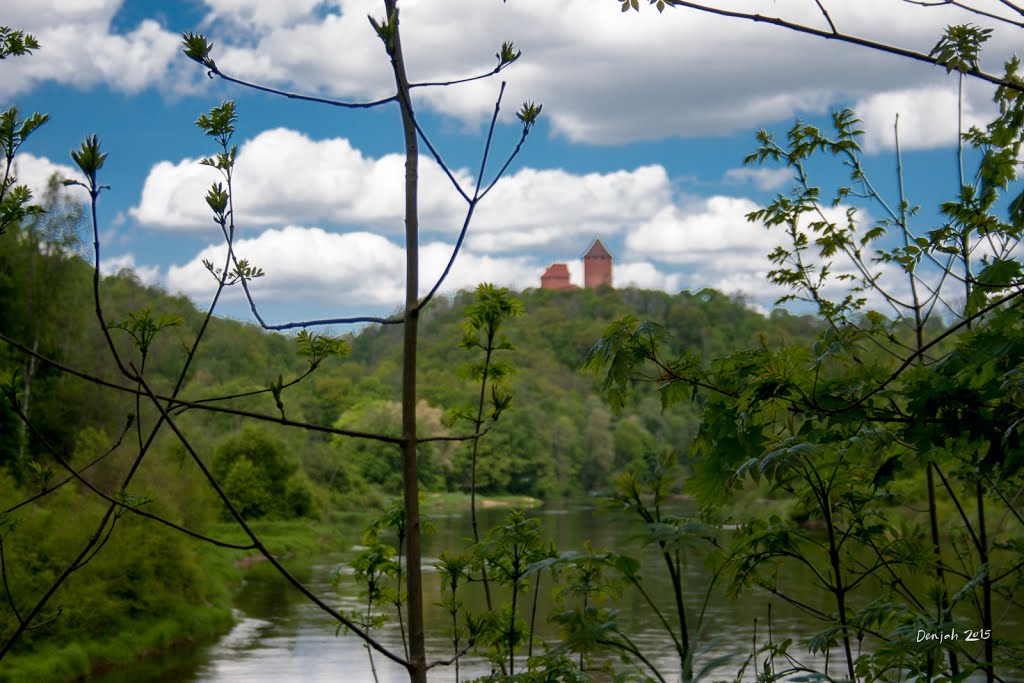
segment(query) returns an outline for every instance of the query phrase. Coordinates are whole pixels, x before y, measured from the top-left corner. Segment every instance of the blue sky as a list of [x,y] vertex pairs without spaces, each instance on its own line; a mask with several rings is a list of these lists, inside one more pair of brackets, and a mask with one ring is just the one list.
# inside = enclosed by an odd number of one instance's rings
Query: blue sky
[[[443,291],[450,292],[486,280],[520,289],[535,285],[550,262],[568,261],[576,282],[583,282],[578,256],[598,236],[615,254],[615,283],[674,291],[715,287],[767,308],[782,292],[766,284],[767,253],[782,239],[743,217],[793,184],[787,169],[742,167],[759,127],[784,135],[796,116],[825,125],[833,108],[853,106],[864,121],[866,162],[882,192],[896,198],[893,120],[899,113],[908,196],[923,208],[916,225],[921,232],[937,226],[936,206],[956,192],[956,80],[941,69],[752,23],[716,18],[681,9],[621,14],[617,0],[407,0],[402,3],[403,37],[412,80],[452,79],[487,71],[502,40],[514,40],[524,57],[500,75],[508,84],[491,160],[493,169],[518,140],[514,111],[524,99],[544,103],[542,120],[504,179],[480,206],[464,251]],[[239,254],[268,272],[253,288],[268,320],[389,313],[402,301],[401,130],[396,106],[353,112],[284,100],[206,78],[201,68],[181,55],[178,34],[189,29],[209,35],[219,67],[228,74],[280,88],[354,101],[391,95],[387,59],[365,16],[383,12],[380,0],[190,0],[158,3],[139,0],[7,0],[0,23],[30,30],[43,45],[34,56],[0,61],[0,102],[51,114],[52,120],[29,140],[17,170],[22,180],[38,188],[54,169],[69,176],[69,150],[95,131],[109,153],[102,181],[112,186],[99,203],[104,270],[134,267],[139,277],[206,304],[215,284],[200,262],[224,249],[202,198],[216,174],[196,161],[215,149],[192,122],[226,98],[237,101],[239,158],[235,192]],[[420,120],[459,178],[474,176],[500,79],[415,92]],[[835,0],[828,9],[842,31],[927,52],[949,23],[982,22],[951,7],[925,8],[896,0]],[[424,162],[421,198],[424,287],[441,270],[460,227],[464,205],[435,165]],[[824,21],[811,0],[745,0],[732,5],[817,25]],[[964,123],[981,124],[993,115],[991,86],[971,82],[965,87]],[[1013,29],[997,27],[981,66],[998,74],[1016,42]],[[251,317],[238,292],[231,292],[220,311],[244,319]],[[821,168],[822,183],[839,179],[835,169]]]

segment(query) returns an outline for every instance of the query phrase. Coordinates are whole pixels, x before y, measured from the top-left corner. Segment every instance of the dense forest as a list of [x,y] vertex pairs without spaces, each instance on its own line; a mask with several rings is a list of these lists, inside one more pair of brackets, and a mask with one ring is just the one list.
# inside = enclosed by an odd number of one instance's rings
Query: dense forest
[[[767,318],[737,300],[713,290],[675,294],[629,289],[552,291],[536,289],[519,294],[527,313],[509,323],[505,331],[514,349],[506,353],[515,371],[506,382],[513,396],[512,408],[482,443],[481,491],[558,498],[608,491],[612,474],[671,449],[683,454],[698,425],[696,408],[662,412],[656,391],[640,388],[639,399],[615,416],[603,398],[596,375],[580,372],[582,360],[610,322],[628,316],[662,320],[682,351],[690,349],[712,357],[756,343],[760,335],[774,344],[810,340],[819,325],[812,317],[793,316],[780,309]],[[10,234],[3,255],[2,333],[45,357],[110,381],[103,336],[94,323],[90,297],[91,266],[74,253],[74,236],[64,235],[64,244],[40,240],[42,225]],[[9,473],[27,483],[31,463],[46,460],[42,439],[84,464],[115,441],[135,403],[125,394],[67,374],[7,346],[4,363],[19,370],[26,410],[39,434],[28,433],[7,407],[3,415],[3,461]],[[393,429],[399,378],[397,361],[401,337],[393,326],[369,325],[347,336],[352,349],[350,356],[323,365],[313,376],[282,392],[284,412],[292,420],[367,429]],[[266,390],[275,380],[298,377],[307,365],[289,336],[264,332],[252,324],[216,318],[182,394],[186,401]],[[286,451],[296,458],[296,477],[333,497],[332,505],[355,507],[361,498],[394,495],[401,474],[387,444],[368,445],[314,432],[275,431],[272,424],[260,428],[269,437],[286,440]],[[450,433],[452,413],[473,404],[475,386],[457,371],[474,358],[459,346],[463,311],[473,294],[461,293],[426,310],[423,321],[424,342],[419,365],[424,435]],[[193,337],[203,315],[187,300],[141,284],[130,271],[103,279],[104,308],[116,322],[146,307],[156,316],[178,316],[183,324],[167,329],[155,342],[145,363],[157,390],[165,389],[183,359],[183,342]],[[421,477],[426,490],[466,490],[466,454],[457,446],[428,445]],[[196,410],[183,416],[192,429],[199,428],[204,443],[229,448],[240,424],[236,417]],[[277,412],[272,394],[263,394],[219,403],[271,415]],[[114,339],[128,347],[129,336]]]
[[[397,104],[405,143],[406,302],[381,324],[339,334],[301,330],[290,337],[200,311],[188,299],[146,286],[130,272],[102,274],[97,204],[105,155],[95,134],[71,153],[91,202],[80,207],[53,181],[38,206],[12,173],[15,151],[47,117],[4,111],[0,128],[8,169],[0,188],[0,585],[0,681],[68,680],[226,630],[240,571],[260,561],[342,630],[359,637],[375,679],[375,651],[421,683],[434,668],[475,656],[490,668],[479,682],[694,681],[725,665],[730,680],[997,681],[1020,675],[1024,465],[1024,272],[1018,250],[1024,227],[1024,196],[1016,185],[1024,136],[1024,89],[1015,57],[999,78],[978,71],[977,54],[990,29],[950,25],[925,61],[994,82],[998,117],[961,134],[958,193],[921,220],[905,194],[898,144],[896,197],[882,194],[862,165],[861,122],[851,109],[834,110],[826,130],[797,120],[784,138],[762,130],[746,164],[785,165],[794,185],[745,217],[777,232],[767,280],[816,315],[764,314],[713,290],[676,293],[607,288],[513,293],[487,284],[447,299],[421,294],[417,140],[428,140],[415,118],[399,33],[396,0],[385,0],[387,17],[369,19],[391,62],[397,95],[368,105]],[[516,509],[482,533],[477,524],[478,495],[600,500],[635,522],[642,549],[554,547],[537,519]],[[204,260],[221,293],[264,273],[234,254],[235,104],[227,100],[195,122],[220,148],[200,162],[222,173],[205,198],[229,248],[222,269]],[[334,569],[333,586],[350,577],[361,602],[353,611],[331,604],[337,595],[309,590],[285,563],[296,543],[313,547],[346,510],[380,515],[343,543],[353,553]],[[719,591],[729,599],[752,593],[769,600],[767,635],[755,625],[741,664],[708,653],[708,606]],[[472,535],[461,548],[425,559],[426,496],[469,494]],[[543,107],[529,100],[517,112],[521,138],[490,185],[466,192],[429,142],[431,152],[466,203],[466,218],[451,260],[457,257],[477,204],[515,159]],[[617,607],[630,599],[661,634],[670,661],[653,661]],[[219,70],[205,35],[184,32],[183,53],[210,76],[249,86]],[[811,619],[817,632],[780,635],[771,625],[771,600],[781,600]],[[427,608],[445,612],[448,660],[428,661],[424,617]],[[552,581],[554,638],[538,636],[536,604],[542,580]],[[32,36],[0,26],[0,58],[39,48]],[[512,43],[502,44],[491,77],[520,58]],[[819,187],[813,179],[828,165],[842,171],[845,180]],[[390,645],[376,636],[388,618],[398,623],[400,638]],[[696,556],[705,562],[701,579],[686,581],[683,568]],[[88,213],[95,265],[81,247]],[[811,595],[792,590],[794,571],[802,572]],[[464,598],[470,582],[482,584],[484,600]],[[488,134],[480,169],[482,179],[493,138]]]
[[[154,419],[131,395],[93,380],[120,383],[111,371],[104,335],[95,323],[91,290],[92,268],[79,253],[82,210],[53,187],[46,216],[8,231],[0,255],[0,332],[11,341],[0,350],[5,381],[16,386],[21,411],[31,419],[29,429],[7,402],[0,410],[0,448],[6,552],[11,595],[30,595],[45,589],[90,518],[101,513],[102,502],[68,477],[52,456],[55,450],[99,490],[110,490],[131,459],[130,439],[139,422]],[[818,321],[777,310],[769,318],[717,290],[678,293],[605,288],[564,291],[528,290],[519,294],[526,312],[503,328],[513,348],[504,355],[514,369],[503,384],[514,400],[480,445],[477,486],[483,494],[518,494],[549,500],[610,493],[616,475],[628,469],[649,469],[666,450],[683,462],[699,423],[696,405],[663,412],[656,388],[637,382],[637,400],[616,415],[603,398],[600,377],[580,371],[583,358],[612,321],[628,316],[663,319],[678,341],[678,353],[693,350],[712,355],[765,340],[775,345],[812,338]],[[227,624],[232,571],[222,558],[176,532],[127,514],[101,551],[63,587],[49,626],[26,634],[13,654],[50,653],[34,660],[62,664],[53,677],[89,669],[88,645],[76,644],[84,633],[98,640],[128,631],[127,624],[147,623],[145,646],[160,649],[186,634],[198,638]],[[213,318],[181,396],[197,404],[212,396],[239,396],[214,405],[318,424],[384,431],[396,429],[400,335],[394,327],[370,325],[345,336],[352,353],[324,364],[311,376],[281,392],[279,407],[267,386],[300,377],[308,367],[293,338],[231,319]],[[237,415],[193,408],[181,412],[179,421],[204,446],[203,456],[240,510],[251,519],[323,518],[338,511],[381,509],[401,490],[398,451],[393,445],[280,427],[271,422],[244,426]],[[463,314],[472,292],[440,300],[424,313],[420,365],[420,424],[424,434],[443,435],[459,430],[452,417],[473,404],[478,387],[458,369],[474,358],[461,344]],[[145,314],[168,323],[146,353],[146,372],[156,392],[167,391],[204,316],[188,299],[142,284],[131,271],[124,271],[101,280],[101,304],[110,321],[121,321]],[[171,435],[161,436],[130,494],[151,512],[193,530],[204,531],[226,516],[221,504]],[[426,492],[468,491],[469,446],[454,441],[422,444],[420,479]],[[45,504],[11,508],[27,497],[58,487]],[[124,333],[113,338],[127,353],[134,339]],[[4,613],[3,628],[13,627],[14,614]],[[92,380],[63,371],[72,367]],[[140,644],[122,643],[129,653]]]

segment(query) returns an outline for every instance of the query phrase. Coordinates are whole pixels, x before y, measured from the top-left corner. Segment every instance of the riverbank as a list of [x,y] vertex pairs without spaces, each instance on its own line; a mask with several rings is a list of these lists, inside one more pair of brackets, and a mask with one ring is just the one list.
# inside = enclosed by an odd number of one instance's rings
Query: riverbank
[[[0,683],[68,683],[113,670],[128,670],[146,661],[195,644],[214,640],[229,631],[234,623],[232,600],[249,568],[266,561],[258,551],[243,551],[200,544],[196,548],[209,594],[217,597],[209,604],[176,603],[175,596],[165,596],[166,612],[149,623],[143,615],[126,619],[118,636],[91,641],[80,641],[39,649],[30,654],[8,655],[0,668]],[[286,521],[256,521],[251,526],[273,555],[286,563],[301,562],[302,557],[314,557],[348,547],[359,540],[352,536],[352,524],[303,519]],[[433,493],[424,495],[422,509],[426,515],[443,515],[468,511],[471,497],[464,493]],[[530,496],[490,495],[476,498],[480,509],[538,507],[543,502]],[[234,523],[216,523],[207,531],[210,536],[229,543],[246,544],[248,537]],[[356,515],[370,519],[373,512]]]
[[[472,497],[467,493],[459,492],[441,492],[439,493],[428,493],[423,496],[421,507],[426,514],[436,514],[469,511]],[[476,501],[478,509],[507,508],[527,509],[541,506],[545,503],[540,499],[524,495],[477,495]]]
[[[7,655],[0,667],[0,683],[62,683],[82,680],[92,675],[119,669],[127,669],[147,660],[199,643],[212,641],[228,632],[233,625],[232,600],[241,584],[245,569],[263,557],[255,553],[200,544],[196,548],[206,592],[211,598],[208,604],[192,604],[172,595],[158,596],[166,607],[158,619],[149,620],[143,615],[125,619],[116,636],[92,640],[81,640],[57,646],[42,647],[31,653]],[[344,541],[329,524],[306,519],[283,522],[256,522],[251,525],[274,555],[283,559],[313,554],[340,547]],[[218,522],[208,530],[210,536],[231,543],[245,543],[248,539],[236,525]]]
[[93,641],[76,642],[57,647],[44,647],[29,655],[10,655],[4,658],[0,674],[0,683],[38,683],[45,681],[53,683],[77,681],[96,673],[127,667],[139,661],[198,643],[211,641],[229,631],[234,622],[230,606],[215,606],[175,605],[170,614],[150,624],[129,623],[117,637]]

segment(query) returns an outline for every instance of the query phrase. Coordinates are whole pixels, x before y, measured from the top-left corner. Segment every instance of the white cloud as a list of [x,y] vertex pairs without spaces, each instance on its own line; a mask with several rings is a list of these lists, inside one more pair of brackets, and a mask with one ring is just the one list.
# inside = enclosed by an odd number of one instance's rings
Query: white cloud
[[151,265],[137,265],[134,254],[130,253],[126,253],[121,255],[113,257],[104,257],[101,263],[101,272],[105,275],[114,275],[125,269],[133,271],[139,278],[143,282],[147,284],[161,284],[161,270],[159,266]]
[[8,97],[27,90],[39,82],[52,81],[84,90],[104,83],[123,92],[136,93],[150,86],[172,87],[195,75],[193,69],[187,69],[178,49],[180,39],[176,33],[166,30],[156,20],[146,19],[126,33],[113,33],[110,21],[122,3],[98,0],[70,3],[45,0],[43,8],[33,0],[12,0],[5,7],[4,21],[33,33],[42,45],[31,56],[8,60],[0,87],[0,96]]
[[595,235],[609,235],[619,233],[654,214],[671,201],[671,186],[666,169],[658,164],[607,173],[574,174],[560,169],[541,170],[526,168],[503,179],[483,201],[473,222],[474,235],[472,244],[479,250],[501,252],[524,246],[556,245],[566,247],[579,244],[581,236],[591,238]]
[[[276,302],[314,301],[341,306],[363,305],[396,306],[404,299],[405,255],[401,246],[380,235],[365,232],[331,233],[324,229],[293,226],[267,230],[252,238],[235,241],[236,256],[266,270],[266,276],[252,281],[251,288],[257,301]],[[473,287],[481,281],[520,288],[537,285],[542,268],[525,257],[501,258],[462,252],[440,291],[446,293]],[[170,266],[167,276],[168,288],[201,298],[215,291],[216,282],[202,264],[203,259],[211,260],[218,268],[223,266],[226,252],[222,245],[210,245],[186,264]],[[424,295],[441,275],[451,255],[452,244],[432,242],[422,246],[420,263],[421,279],[420,293]],[[232,292],[230,298],[238,299],[243,295],[240,289]]]
[[[894,126],[899,115],[899,141],[901,149],[906,150],[936,148],[956,145],[958,132],[957,111],[958,96],[955,87],[928,87],[908,90],[890,91],[874,94],[858,102],[853,108],[863,122],[860,127],[865,130],[863,145],[867,153],[895,148],[896,139]],[[971,100],[964,101],[963,130],[967,130],[973,125],[984,127],[986,116],[976,110]]]
[[123,4],[123,0],[77,0],[71,3],[64,0],[7,0],[4,7],[4,21],[6,25],[33,32],[51,26],[65,23],[108,22]]
[[[714,196],[704,199],[668,206],[652,219],[642,224],[626,237],[627,259],[652,263],[648,270],[663,269],[669,274],[659,287],[671,291],[680,287],[697,290],[709,287],[728,293],[742,293],[761,306],[769,306],[787,291],[768,282],[768,272],[775,267],[767,256],[778,245],[787,246],[787,238],[780,228],[766,229],[762,224],[746,221],[746,215],[760,207],[749,198]],[[823,208],[825,218],[839,224],[845,224],[847,206]],[[832,259],[833,278],[841,272],[854,273],[841,254]],[[849,284],[835,280],[827,291],[837,297]],[[861,225],[868,225],[871,217],[861,211],[857,217]],[[616,283],[624,283],[616,264]],[[816,255],[808,259],[820,267],[821,261]],[[872,298],[872,302],[881,306],[881,298]],[[895,290],[902,291],[898,281]],[[873,272],[883,268],[872,266]]]
[[317,8],[323,6],[334,6],[339,3],[322,0],[290,0],[286,2],[268,2],[264,0],[204,0],[204,4],[210,9],[205,21],[208,24],[221,20],[225,21],[234,26],[254,28],[287,26],[300,19],[307,18]]
[[[446,2],[410,2],[403,5],[404,48],[413,80],[444,80],[474,75],[494,66],[491,57],[501,40],[515,39],[525,57],[508,71],[505,116],[511,118],[514,104],[526,99],[541,100],[556,132],[572,140],[612,144],[631,140],[730,133],[770,121],[786,120],[796,112],[821,112],[838,99],[863,100],[880,90],[897,91],[952,82],[943,70],[864,48],[798,34],[783,29],[676,8],[661,14],[649,9],[622,14],[614,2],[596,5],[590,0],[575,0],[553,4],[547,0],[518,0],[514,3],[483,3],[478,0],[450,0]],[[381,12],[372,0],[341,0],[337,12],[326,6],[311,14],[309,0],[287,13],[257,19],[256,0],[226,0],[216,4],[268,27],[254,45],[220,40],[234,47],[222,51],[217,63],[228,72],[290,86],[300,84],[344,99],[388,95],[390,79],[381,45],[366,25],[365,14]],[[928,53],[946,24],[980,20],[957,10],[940,11],[887,0],[861,0],[855,3],[833,3],[832,16],[842,31]],[[483,80],[463,87],[417,90],[431,106],[473,124],[483,121],[492,110],[498,84]],[[800,0],[748,0],[730,3],[730,9],[751,10],[824,27],[824,20],[814,4]],[[986,65],[996,65],[1014,48],[1012,31],[1000,31],[986,47]]]
[[[785,29],[678,8],[621,13],[616,2],[519,0],[513,3],[450,0],[403,2],[404,47],[413,80],[448,79],[478,74],[494,66],[493,54],[502,40],[514,39],[525,56],[507,72],[508,85],[503,116],[510,120],[519,101],[540,100],[556,133],[572,140],[603,144],[678,136],[720,135],[788,119],[798,112],[822,112],[837,101],[857,101],[874,110],[884,105],[872,95],[947,88],[955,81],[943,69],[863,48],[795,33]],[[378,0],[300,0],[274,3],[257,0],[206,0],[206,20],[218,64],[230,75],[350,99],[389,96],[392,82],[384,49],[366,22],[366,13],[381,14]],[[85,89],[102,83],[130,93],[150,86],[178,91],[201,78],[200,70],[179,55],[177,34],[148,19],[125,32],[117,32],[110,22],[122,4],[116,0],[7,0],[4,21],[35,31],[44,48],[31,58],[9,60],[0,93],[8,95],[48,79]],[[951,7],[927,8],[890,0],[829,3],[833,20],[846,33],[927,53],[949,23],[980,23],[983,18]],[[418,101],[474,125],[489,116],[499,84],[485,80],[461,87],[416,90]],[[805,0],[735,0],[729,7],[826,27],[817,6]],[[1002,26],[985,46],[983,66],[998,73],[1002,60],[1017,47],[1013,30]],[[969,90],[970,106],[979,111],[991,90],[982,88]],[[922,120],[921,144],[938,144],[930,122]],[[891,129],[889,117],[880,114],[883,132]]]
[[753,251],[763,256],[772,246],[774,239],[765,229],[746,220],[745,215],[760,208],[751,199],[723,196],[715,196],[697,201],[688,206],[669,205],[649,220],[642,223],[626,237],[626,244],[631,254],[669,263],[706,263],[710,258],[723,259],[736,258],[736,255]]
[[682,273],[666,273],[661,271],[653,263],[638,261],[623,263],[614,264],[613,280],[614,286],[618,288],[635,287],[643,289],[655,289],[674,292],[682,288],[683,277]]
[[794,180],[794,171],[787,167],[776,168],[754,167],[740,167],[726,170],[722,181],[728,184],[739,184],[752,183],[758,190],[767,191],[774,191],[782,188]]
[[[367,157],[342,137],[316,141],[295,131],[281,128],[261,133],[240,147],[234,183],[237,225],[264,227],[293,223],[321,223],[372,227],[376,232],[399,234],[403,226],[404,158],[394,153],[377,158]],[[671,201],[671,186],[666,170],[660,164],[606,173],[575,174],[559,169],[524,169],[504,177],[476,207],[470,243],[476,252],[500,253],[551,245],[567,246],[577,243],[580,235],[613,234],[653,215]],[[211,183],[220,180],[218,173],[191,158],[176,162],[164,161],[155,165],[147,176],[139,203],[129,211],[136,220],[151,227],[185,230],[216,230],[204,197]],[[467,206],[432,159],[421,157],[419,203],[423,232],[450,236],[461,229]],[[472,191],[472,175],[464,168],[453,172],[466,191]]]
[[32,192],[35,201],[39,200],[43,195],[50,179],[54,174],[63,179],[69,179],[83,181],[84,179],[78,170],[68,165],[56,163],[45,157],[40,157],[27,153],[19,153],[15,159],[15,171],[19,184],[27,185]]
[[[374,222],[390,232],[400,231],[403,206],[404,157],[392,154],[375,159],[366,157],[343,138],[314,141],[302,133],[280,128],[264,132],[240,147],[234,180],[236,221],[239,225],[265,226],[284,223],[329,221],[337,223]],[[189,229],[207,229],[213,226],[211,213],[203,198],[212,183],[221,181],[221,174],[193,159],[185,159],[177,163],[162,161],[152,168],[145,182],[139,204],[129,212],[137,221],[155,227]],[[450,226],[457,217],[460,200],[434,163],[424,156],[421,166],[420,210],[425,221],[437,220]],[[461,181],[468,184],[469,179],[465,172],[459,172]]]

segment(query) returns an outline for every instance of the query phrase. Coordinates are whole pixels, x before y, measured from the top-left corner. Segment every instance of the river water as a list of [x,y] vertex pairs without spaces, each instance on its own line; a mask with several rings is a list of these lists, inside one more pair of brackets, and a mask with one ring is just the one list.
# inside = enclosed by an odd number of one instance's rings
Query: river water
[[[288,586],[265,562],[247,569],[245,582],[236,599],[237,625],[220,641],[177,651],[122,671],[91,678],[96,683],[262,683],[373,683],[367,650],[356,636],[336,633],[336,622]],[[760,645],[767,635],[769,616],[773,641],[806,639],[824,626],[778,599],[757,591],[747,591],[736,600],[727,600],[718,589],[712,593],[697,665],[731,656],[731,661],[716,672],[715,679],[732,679],[751,651],[755,638]],[[668,607],[673,591],[657,554],[637,547],[638,525],[622,514],[585,505],[533,511],[561,550],[578,549],[589,539],[595,547],[645,557],[643,574],[649,593]],[[461,550],[472,533],[468,513],[434,518],[439,532],[424,541],[424,566],[428,608],[426,628],[429,659],[451,657],[452,643],[444,636],[447,616],[433,604],[440,601],[439,581],[431,559],[444,550]],[[346,612],[364,607],[358,585],[345,575],[344,562],[358,550],[355,545],[347,551],[322,557],[294,558],[287,564],[299,578],[335,608]],[[627,592],[616,603],[633,639],[666,674],[666,681],[678,681],[678,664],[669,639],[638,594]],[[692,621],[700,611],[709,579],[699,545],[684,566],[688,611]],[[811,576],[793,572],[780,580],[797,598],[827,613],[835,611],[824,593],[815,589]],[[796,644],[791,650],[802,662],[843,678],[838,650],[828,663],[808,654],[806,646]],[[380,683],[407,682],[405,670],[376,653],[373,660]],[[460,680],[466,681],[491,671],[485,659],[468,657],[460,662]],[[401,652],[402,638],[394,619],[374,634],[388,647]],[[546,615],[551,609],[549,576],[542,576],[538,614]],[[492,508],[481,512],[482,529],[501,523],[508,511]],[[453,667],[440,667],[430,671],[429,680],[440,683],[456,681]],[[356,540],[367,519],[355,517],[345,536]],[[479,593],[463,596],[468,606],[482,611],[483,595]],[[555,637],[553,628],[540,616],[538,631],[549,640]],[[341,567],[342,579],[336,586],[332,579]],[[749,668],[743,680],[755,680],[755,673]]]

